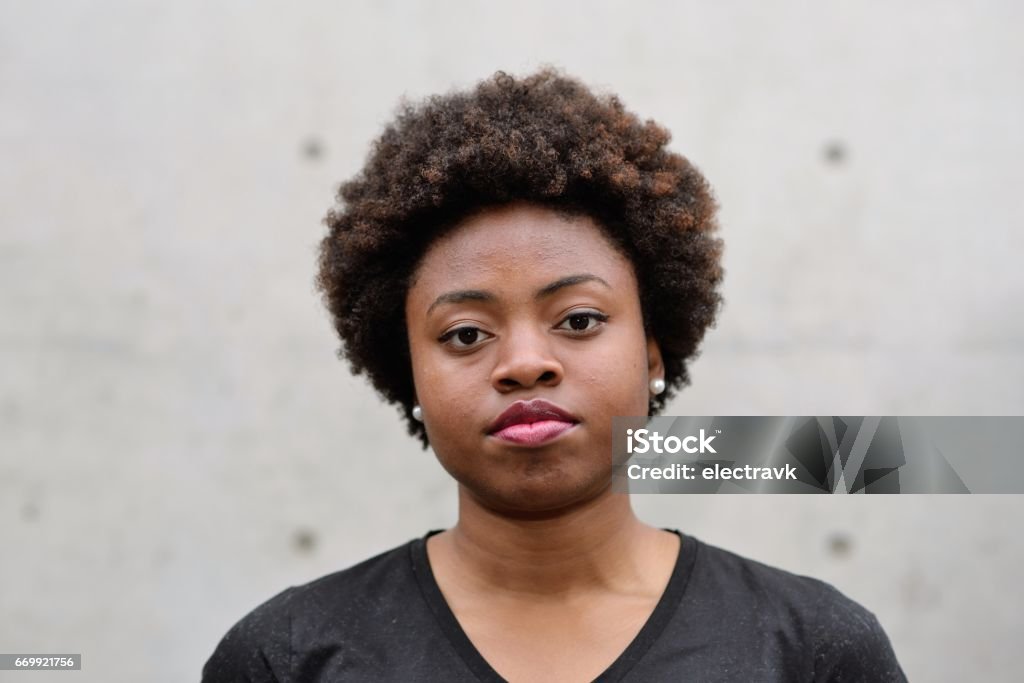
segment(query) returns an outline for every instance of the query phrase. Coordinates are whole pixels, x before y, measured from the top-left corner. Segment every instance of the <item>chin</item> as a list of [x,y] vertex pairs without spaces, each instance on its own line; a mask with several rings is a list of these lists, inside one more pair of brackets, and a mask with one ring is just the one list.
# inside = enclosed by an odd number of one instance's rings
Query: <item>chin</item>
[[584,502],[597,496],[610,486],[609,472],[575,473],[568,473],[555,469],[550,469],[542,473],[534,471],[515,479],[503,478],[499,481],[490,481],[481,487],[463,483],[482,504],[503,514],[516,515],[542,516],[546,513],[555,513]]

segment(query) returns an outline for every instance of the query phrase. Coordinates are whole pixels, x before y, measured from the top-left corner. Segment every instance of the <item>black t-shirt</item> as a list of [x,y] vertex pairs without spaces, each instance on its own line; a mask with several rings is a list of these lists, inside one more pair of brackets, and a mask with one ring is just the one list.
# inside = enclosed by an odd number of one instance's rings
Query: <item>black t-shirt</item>
[[[679,556],[665,592],[636,638],[596,681],[807,682],[906,681],[886,634],[873,614],[825,582],[764,565],[672,530],[681,536]],[[503,681],[473,646],[444,599],[432,573],[426,551],[426,540],[435,531],[352,567],[285,590],[254,609],[229,630],[203,668],[203,683],[237,682],[390,681]]]

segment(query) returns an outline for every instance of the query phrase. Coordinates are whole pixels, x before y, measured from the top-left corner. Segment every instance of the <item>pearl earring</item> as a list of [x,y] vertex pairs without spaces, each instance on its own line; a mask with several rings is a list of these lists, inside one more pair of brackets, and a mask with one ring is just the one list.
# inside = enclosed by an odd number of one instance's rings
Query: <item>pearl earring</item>
[[650,392],[654,395],[659,395],[665,391],[666,385],[665,381],[659,378],[655,378],[650,381],[649,386]]
[[414,405],[411,411],[412,416],[417,422],[422,422],[423,420],[422,408],[418,405]]

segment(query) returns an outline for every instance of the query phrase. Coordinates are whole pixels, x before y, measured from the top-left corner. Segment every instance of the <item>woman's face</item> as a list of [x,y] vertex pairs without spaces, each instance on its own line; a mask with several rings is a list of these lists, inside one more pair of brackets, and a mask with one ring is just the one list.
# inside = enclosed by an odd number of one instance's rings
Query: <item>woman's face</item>
[[539,206],[519,204],[490,210],[467,219],[432,245],[414,273],[406,302],[406,316],[415,386],[429,440],[442,465],[479,503],[496,510],[537,512],[557,509],[596,496],[610,486],[612,417],[647,414],[649,380],[664,375],[657,343],[645,337],[636,278],[631,264],[589,217],[568,218]]

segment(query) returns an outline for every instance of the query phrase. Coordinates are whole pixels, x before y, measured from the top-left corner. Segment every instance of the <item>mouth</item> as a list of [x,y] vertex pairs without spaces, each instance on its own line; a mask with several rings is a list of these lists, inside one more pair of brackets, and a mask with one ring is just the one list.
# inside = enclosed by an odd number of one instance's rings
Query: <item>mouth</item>
[[538,446],[553,440],[565,432],[575,427],[577,423],[571,423],[552,420],[546,420],[534,423],[512,425],[491,435],[504,441],[527,446]]
[[542,399],[535,399],[531,401],[517,401],[510,406],[495,419],[489,427],[487,433],[493,437],[509,443],[530,446],[537,446],[550,442],[579,424],[579,419],[561,407]]

